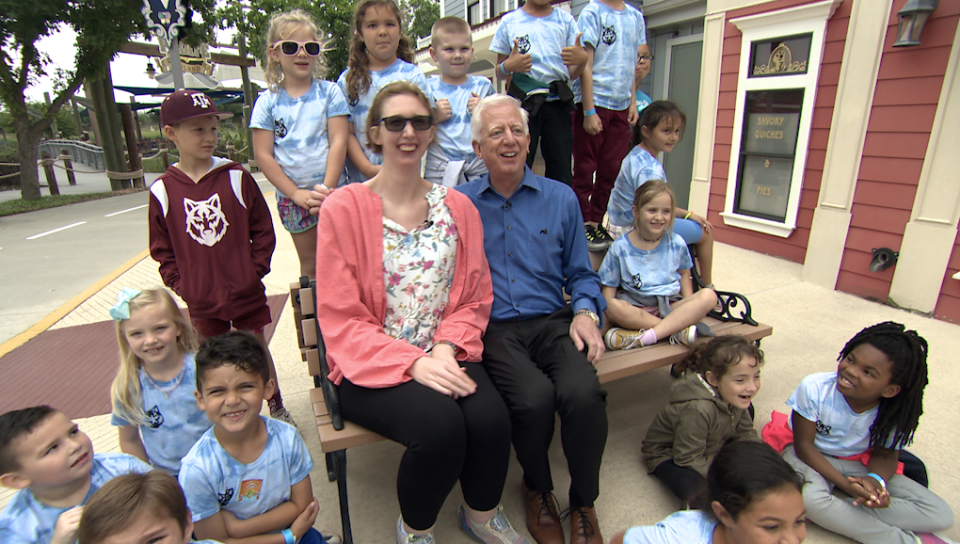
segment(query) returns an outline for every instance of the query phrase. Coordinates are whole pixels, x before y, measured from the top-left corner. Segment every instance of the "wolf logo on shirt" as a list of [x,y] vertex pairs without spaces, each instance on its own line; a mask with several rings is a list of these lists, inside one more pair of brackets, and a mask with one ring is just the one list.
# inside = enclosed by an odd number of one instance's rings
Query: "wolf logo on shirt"
[[281,139],[287,135],[288,131],[287,127],[286,127],[283,119],[276,119],[274,122],[275,127],[274,131],[276,137]]
[[635,274],[632,279],[633,279],[634,287],[637,289],[642,289],[643,285],[643,281],[640,274]]
[[155,406],[145,413],[150,427],[156,429],[163,425],[164,419],[158,407],[159,406]]
[[601,37],[602,42],[607,45],[611,45],[616,42],[617,36],[615,26],[605,27],[604,25],[603,30]]
[[531,43],[528,35],[524,35],[517,38],[518,52],[521,54],[526,54],[530,51],[531,47]]
[[234,488],[229,488],[223,493],[218,493],[218,502],[221,507],[226,507],[231,500],[234,494]]
[[184,205],[186,213],[186,232],[196,241],[202,245],[212,247],[223,238],[229,225],[222,211],[219,194],[215,194],[204,201],[195,201],[184,197]]
[[830,435],[832,428],[832,426],[825,425],[819,418],[816,422],[816,432],[821,435]]

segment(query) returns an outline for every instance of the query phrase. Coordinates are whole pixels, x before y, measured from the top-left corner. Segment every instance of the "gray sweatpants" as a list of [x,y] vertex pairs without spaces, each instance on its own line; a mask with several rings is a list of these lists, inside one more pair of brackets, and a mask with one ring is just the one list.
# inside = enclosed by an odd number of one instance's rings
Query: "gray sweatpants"
[[[889,508],[873,509],[862,506],[854,506],[852,498],[841,498],[831,494],[835,486],[815,470],[798,458],[792,445],[784,450],[783,457],[807,481],[802,491],[808,518],[821,527],[865,544],[916,544],[915,532],[935,532],[950,528],[953,524],[953,512],[947,503],[925,487],[902,475],[895,475],[886,482],[891,497]],[[826,459],[844,476],[865,476],[869,471],[860,461],[842,460],[825,454]]]

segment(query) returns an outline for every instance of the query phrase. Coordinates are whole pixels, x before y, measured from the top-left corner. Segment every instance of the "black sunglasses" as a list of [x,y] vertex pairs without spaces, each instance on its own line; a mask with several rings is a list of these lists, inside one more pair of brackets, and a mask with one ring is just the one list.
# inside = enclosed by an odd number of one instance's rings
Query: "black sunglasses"
[[315,41],[298,42],[296,41],[286,40],[273,45],[275,48],[279,44],[281,52],[289,56],[296,55],[299,51],[302,46],[306,53],[311,56],[318,56],[321,50],[321,46],[319,42]]
[[416,131],[427,131],[433,124],[433,120],[431,116],[425,115],[421,115],[410,117],[406,117],[398,115],[382,118],[380,120],[388,131],[395,132],[399,132],[403,131],[408,121]]

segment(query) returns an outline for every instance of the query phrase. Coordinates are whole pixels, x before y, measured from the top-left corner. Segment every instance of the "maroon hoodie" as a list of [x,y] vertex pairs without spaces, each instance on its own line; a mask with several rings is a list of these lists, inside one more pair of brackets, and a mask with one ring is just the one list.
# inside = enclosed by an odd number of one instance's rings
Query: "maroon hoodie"
[[150,186],[149,231],[151,256],[160,263],[160,273],[164,282],[187,303],[192,317],[232,320],[243,316],[263,306],[266,302],[265,290],[261,280],[269,271],[276,240],[269,210],[261,192],[250,174],[239,163],[215,157],[211,170],[196,182],[173,165]]

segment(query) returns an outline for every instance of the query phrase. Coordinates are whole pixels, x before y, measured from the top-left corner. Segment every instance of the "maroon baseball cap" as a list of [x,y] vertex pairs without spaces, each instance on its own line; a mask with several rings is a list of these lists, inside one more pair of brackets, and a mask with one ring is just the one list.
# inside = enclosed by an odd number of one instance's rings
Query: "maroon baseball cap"
[[190,119],[214,115],[220,120],[232,117],[233,113],[225,112],[219,112],[217,107],[211,98],[199,91],[187,90],[181,90],[168,94],[163,101],[160,109],[161,125],[165,126],[179,123]]

